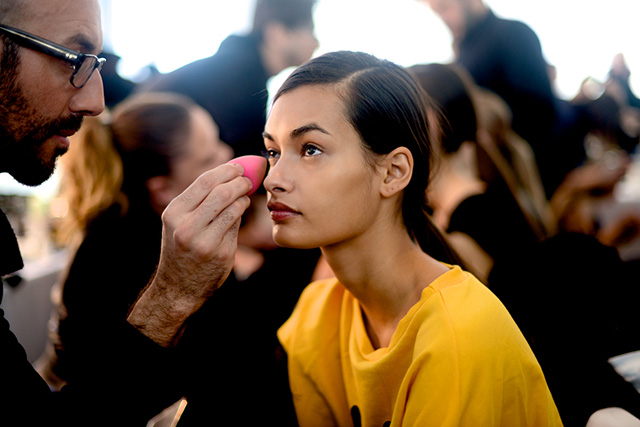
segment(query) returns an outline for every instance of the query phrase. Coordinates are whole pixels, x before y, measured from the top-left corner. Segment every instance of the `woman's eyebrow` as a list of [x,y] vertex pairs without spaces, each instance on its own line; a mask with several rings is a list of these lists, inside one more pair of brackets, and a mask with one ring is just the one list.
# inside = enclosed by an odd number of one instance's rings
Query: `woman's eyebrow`
[[290,139],[295,139],[309,132],[314,131],[318,131],[328,135],[331,134],[323,128],[318,125],[314,123],[312,123],[297,128],[290,132]]
[[[323,128],[318,125],[314,123],[309,124],[301,126],[291,131],[289,135],[291,139],[295,139],[300,137],[305,134],[312,131],[318,131],[328,135],[331,134]],[[263,138],[268,139],[274,142],[274,137],[266,131],[262,133]]]

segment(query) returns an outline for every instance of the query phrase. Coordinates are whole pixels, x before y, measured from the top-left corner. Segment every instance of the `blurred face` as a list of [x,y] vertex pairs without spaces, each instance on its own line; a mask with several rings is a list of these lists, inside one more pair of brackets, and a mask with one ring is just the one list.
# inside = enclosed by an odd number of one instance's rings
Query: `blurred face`
[[[37,185],[49,178],[55,167],[56,158],[68,151],[69,137],[79,129],[83,116],[99,114],[105,108],[102,83],[99,73],[95,73],[83,88],[77,89],[70,84],[72,68],[64,62],[41,53],[20,46],[13,55],[7,52],[4,43],[0,42],[0,151],[0,172],[8,172],[17,180],[27,185]],[[31,0],[23,2],[25,10],[19,23],[20,29],[42,37],[82,53],[99,53],[102,45],[102,35],[99,4],[97,0]]]
[[467,24],[467,17],[468,13],[465,7],[464,1],[460,0],[421,0],[421,2],[427,4],[442,20],[450,30],[453,38],[457,40],[461,39],[464,35]]
[[189,138],[184,141],[186,148],[182,154],[172,162],[170,180],[172,192],[174,197],[181,193],[199,176],[207,170],[214,168],[231,160],[233,152],[230,146],[220,140],[218,128],[208,112],[198,106],[191,111],[191,130]]
[[273,106],[265,127],[265,145],[269,154],[270,172],[263,183],[269,194],[269,207],[273,224],[273,236],[276,243],[282,246],[301,248],[326,247],[355,240],[367,232],[375,219],[380,199],[376,183],[380,178],[366,162],[359,135],[346,119],[342,102],[331,88],[313,85],[298,88],[281,96]]
[[298,66],[309,60],[319,45],[318,41],[315,35],[313,23],[293,29],[287,29],[287,34],[288,42],[285,49],[286,61],[289,66]]

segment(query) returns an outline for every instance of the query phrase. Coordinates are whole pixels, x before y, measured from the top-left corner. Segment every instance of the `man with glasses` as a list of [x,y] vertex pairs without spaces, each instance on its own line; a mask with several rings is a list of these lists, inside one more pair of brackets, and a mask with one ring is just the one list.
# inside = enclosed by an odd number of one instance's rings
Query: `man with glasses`
[[[230,271],[236,246],[239,221],[250,200],[245,195],[252,186],[239,166],[223,165],[204,174],[169,206],[163,216],[162,252],[156,273],[122,324],[123,333],[117,337],[105,337],[105,350],[120,369],[116,371],[103,366],[105,382],[98,384],[79,383],[65,388],[59,393],[52,393],[28,362],[25,352],[11,332],[0,309],[0,426],[62,425],[144,425],[143,420],[127,420],[127,408],[145,401],[145,390],[163,385],[162,377],[175,373],[163,372],[161,360],[172,356],[171,348],[187,320],[224,280]],[[102,49],[99,0],[1,0],[0,5],[0,173],[7,172],[22,184],[37,186],[52,174],[57,157],[69,150],[69,137],[79,129],[83,117],[101,114],[104,108],[103,87],[99,72],[103,61],[94,55]],[[15,272],[23,266],[16,239],[4,214],[0,210],[0,277]],[[157,402],[160,409],[173,402]],[[108,274],[108,265],[105,270],[95,274]],[[121,369],[122,360],[126,360],[125,369]]]
[[0,31],[10,38],[11,40],[20,45],[43,53],[68,63],[73,70],[70,79],[70,83],[77,88],[83,88],[95,70],[100,71],[106,59],[97,57],[96,55],[80,53],[45,39],[15,28],[0,24]]

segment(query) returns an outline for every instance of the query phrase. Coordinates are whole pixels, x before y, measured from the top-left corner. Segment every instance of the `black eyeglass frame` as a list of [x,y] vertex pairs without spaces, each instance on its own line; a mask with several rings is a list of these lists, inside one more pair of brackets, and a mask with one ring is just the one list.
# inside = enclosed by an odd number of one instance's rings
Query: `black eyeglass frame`
[[[106,60],[105,58],[100,58],[95,55],[81,53],[65,47],[56,43],[43,38],[12,27],[0,24],[0,31],[12,39],[11,40],[20,45],[40,52],[63,61],[71,65],[74,70],[69,82],[76,88],[82,88],[89,80],[95,70],[100,71]],[[79,71],[87,60],[94,61],[91,71],[86,74],[82,81],[78,82],[76,80]]]

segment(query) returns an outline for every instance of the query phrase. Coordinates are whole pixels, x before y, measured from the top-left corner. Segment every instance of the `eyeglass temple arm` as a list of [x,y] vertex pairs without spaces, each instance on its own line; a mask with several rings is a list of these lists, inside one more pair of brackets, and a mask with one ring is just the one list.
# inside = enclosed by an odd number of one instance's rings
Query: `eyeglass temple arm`
[[79,54],[63,46],[37,36],[18,31],[10,27],[0,25],[0,30],[11,35],[17,36],[18,40],[15,41],[19,44],[25,44],[32,48],[44,53],[52,55],[60,59],[72,62],[78,61]]

